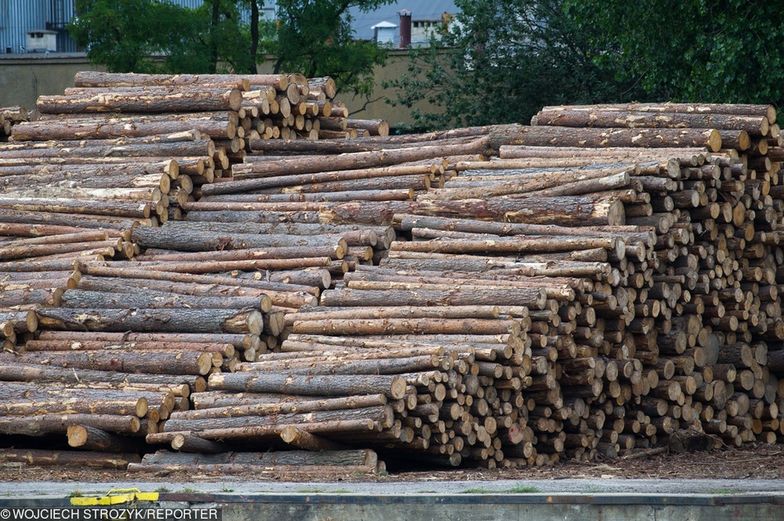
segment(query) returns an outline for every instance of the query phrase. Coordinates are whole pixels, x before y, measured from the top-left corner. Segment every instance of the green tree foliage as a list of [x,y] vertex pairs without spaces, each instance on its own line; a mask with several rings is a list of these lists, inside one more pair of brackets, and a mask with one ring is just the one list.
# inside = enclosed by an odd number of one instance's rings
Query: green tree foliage
[[418,127],[424,128],[526,121],[542,106],[552,104],[673,100],[682,101],[784,103],[784,57],[779,51],[784,31],[784,11],[773,2],[751,4],[740,0],[699,0],[630,2],[626,0],[457,0],[460,11],[454,23],[433,38],[433,47],[412,50],[408,74],[391,84],[399,89],[398,103],[412,108],[422,99],[431,105],[424,110],[414,110]]
[[391,2],[391,0],[278,0],[278,28],[271,42],[271,52],[277,56],[275,71],[299,71],[309,77],[329,75],[335,79],[339,89],[366,96],[372,92],[373,82],[373,68],[384,63],[387,54],[374,43],[354,40],[349,9],[356,6],[365,11],[373,10],[379,6]]
[[396,102],[412,108],[422,99],[441,110],[435,111],[413,109],[418,126],[431,128],[504,122],[525,121],[545,103],[586,102],[605,95],[608,72],[592,60],[591,43],[561,8],[561,0],[542,0],[534,2],[521,2],[513,0],[457,0],[459,12],[453,23],[433,35],[430,46],[412,49],[408,74],[393,83],[400,95]]
[[[105,65],[110,71],[125,72],[214,73],[223,68],[229,71],[255,73],[257,60],[262,52],[270,52],[276,55],[275,70],[301,72],[311,77],[329,75],[335,79],[339,89],[369,97],[373,86],[373,68],[384,63],[385,52],[372,43],[354,40],[349,9],[355,7],[365,10],[371,10],[392,0],[279,0],[276,22],[259,22],[259,13],[264,0],[206,0],[197,10],[180,7],[166,0],[77,0],[77,17],[69,28],[78,44],[86,47],[91,61]],[[249,13],[249,23],[241,21],[241,10]]]
[[[255,52],[251,55],[252,45],[249,30],[241,21],[238,2],[227,0],[208,0],[198,9],[183,8],[165,0],[77,0],[77,16],[68,29],[78,44],[86,48],[90,59],[105,66],[112,72],[134,72],[203,73],[216,72],[219,63],[226,63],[231,70],[255,73]],[[244,0],[246,4],[256,0]]]
[[589,31],[593,46],[606,50],[596,60],[617,72],[618,77],[634,81],[640,85],[648,98],[684,101],[751,102],[782,104],[784,100],[784,56],[781,51],[784,34],[784,11],[778,2],[751,2],[740,0],[700,0],[627,2],[616,0],[565,0],[565,13]]

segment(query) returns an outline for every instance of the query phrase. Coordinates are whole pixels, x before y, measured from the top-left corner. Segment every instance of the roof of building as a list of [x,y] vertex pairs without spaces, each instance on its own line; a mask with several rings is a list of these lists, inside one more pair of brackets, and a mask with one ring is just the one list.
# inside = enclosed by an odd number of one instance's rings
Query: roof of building
[[398,0],[392,3],[382,6],[371,12],[362,12],[356,7],[351,8],[349,12],[353,19],[352,24],[355,31],[355,38],[365,40],[373,40],[373,27],[382,21],[397,24],[399,19],[398,12],[404,9],[411,11],[412,15],[412,21],[425,20],[439,20],[444,12],[454,14],[459,11],[453,0]]

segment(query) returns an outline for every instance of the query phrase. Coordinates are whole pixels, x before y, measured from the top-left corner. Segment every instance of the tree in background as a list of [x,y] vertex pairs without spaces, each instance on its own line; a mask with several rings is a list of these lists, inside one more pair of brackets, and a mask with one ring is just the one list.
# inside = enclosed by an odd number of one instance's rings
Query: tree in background
[[[259,22],[263,0],[206,0],[197,10],[180,7],[166,0],[77,0],[77,15],[69,29],[77,43],[86,48],[90,59],[115,72],[212,73],[222,70],[254,74],[261,53],[270,52],[276,56],[275,71],[301,72],[310,77],[329,75],[335,79],[339,89],[368,97],[373,89],[373,68],[384,63],[385,52],[373,43],[354,40],[349,12],[352,7],[371,10],[392,0],[279,0],[276,22]],[[249,14],[247,23],[241,16],[243,11]]]
[[511,0],[456,0],[459,11],[453,23],[434,34],[428,47],[412,49],[408,74],[390,85],[398,89],[399,97],[395,102],[411,108],[421,99],[437,107],[437,111],[413,110],[417,126],[429,128],[521,121],[526,121],[545,103],[567,103],[585,102],[606,97],[610,72],[594,61],[590,41],[587,36],[562,9],[561,0],[542,0],[534,2],[522,2]]
[[225,63],[232,71],[255,72],[256,51],[253,47],[248,28],[240,19],[240,4],[257,3],[257,0],[245,0],[239,3],[233,0],[208,0],[198,9],[184,8],[163,0],[77,0],[76,7],[77,16],[69,26],[69,31],[79,45],[85,47],[91,61],[104,65],[113,72],[213,73],[217,71],[219,63]]
[[427,128],[509,122],[527,122],[542,105],[655,100],[783,103],[784,58],[778,50],[784,33],[784,12],[771,2],[751,5],[740,0],[709,1],[701,0],[630,2],[626,0],[538,0],[530,2],[511,0],[456,0],[460,10],[454,23],[433,38],[431,47],[412,50],[408,74],[390,85],[399,88],[396,103],[412,108],[422,98],[438,110],[414,110],[417,126]]
[[749,102],[783,104],[784,100],[784,55],[780,52],[784,35],[784,11],[777,2],[749,2],[741,0],[701,0],[629,2],[617,0],[564,0],[565,12],[585,30],[590,30],[591,45],[605,51],[593,59],[614,71],[619,78],[639,84],[648,99],[670,99],[677,101]]
[[358,95],[369,96],[373,87],[373,68],[384,63],[386,56],[384,49],[378,47],[375,43],[355,40],[351,25],[349,8],[358,7],[364,11],[370,11],[393,0],[279,0],[277,29],[269,50],[276,56],[275,71],[299,71],[309,77],[330,76],[335,80],[339,90],[346,90]]

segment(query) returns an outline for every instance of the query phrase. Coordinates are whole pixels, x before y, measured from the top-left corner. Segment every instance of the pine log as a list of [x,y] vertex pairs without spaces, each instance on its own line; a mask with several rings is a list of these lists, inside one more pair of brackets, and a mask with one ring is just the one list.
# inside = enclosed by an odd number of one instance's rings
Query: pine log
[[705,146],[712,152],[719,152],[722,144],[720,133],[714,129],[606,129],[537,126],[521,127],[511,134],[491,136],[490,145],[495,149],[503,145],[565,146],[576,147],[649,147],[653,148]]
[[147,93],[141,92],[102,92],[93,94],[53,96],[39,96],[36,106],[41,113],[125,112],[189,112],[227,110],[238,111],[241,105],[242,97],[240,90],[230,88],[179,91]]
[[361,394],[384,394],[393,399],[400,399],[406,394],[406,380],[397,375],[340,375],[334,376],[318,375],[305,378],[293,375],[275,374],[234,373],[232,374],[214,374],[210,376],[208,383],[210,389],[261,392],[275,392],[322,396],[347,396]]
[[7,463],[24,463],[31,466],[59,466],[101,468],[125,470],[131,463],[139,463],[141,459],[138,454],[120,454],[82,451],[42,450],[28,449],[24,450],[4,449],[0,451],[0,461]]
[[97,331],[178,332],[209,333],[241,333],[260,334],[263,328],[263,319],[260,311],[252,310],[171,308],[163,309],[87,309],[47,308],[38,311],[40,324],[48,328],[82,331],[86,329]]

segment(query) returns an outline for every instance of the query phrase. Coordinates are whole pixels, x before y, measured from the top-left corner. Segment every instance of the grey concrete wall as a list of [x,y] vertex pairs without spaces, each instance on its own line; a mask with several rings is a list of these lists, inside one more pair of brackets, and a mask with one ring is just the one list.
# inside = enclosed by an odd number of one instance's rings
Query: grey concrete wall
[[[104,68],[91,63],[84,55],[76,54],[55,57],[22,55],[5,55],[0,58],[0,106],[20,105],[29,108],[34,108],[36,98],[40,95],[59,94],[67,87],[72,86],[74,74],[81,70],[103,70]],[[394,91],[382,88],[384,82],[398,78],[406,72],[408,63],[408,52],[404,50],[391,50],[386,66],[375,68],[375,88],[371,99],[383,98],[372,103],[363,111],[354,116],[358,118],[382,118],[388,120],[392,126],[412,123],[411,113],[407,108],[391,106],[384,100],[394,98]],[[352,112],[362,108],[366,100],[339,94],[339,99],[344,100]],[[259,64],[259,73],[271,72],[274,62],[273,57],[269,57]],[[423,102],[417,105],[421,108],[427,108]]]
[[81,70],[102,70],[103,68],[92,64],[82,53],[60,57],[13,55],[4,55],[0,60],[0,106],[11,106],[20,105],[30,109],[34,108],[36,98],[40,95],[61,94],[65,88],[72,86],[74,74]]

